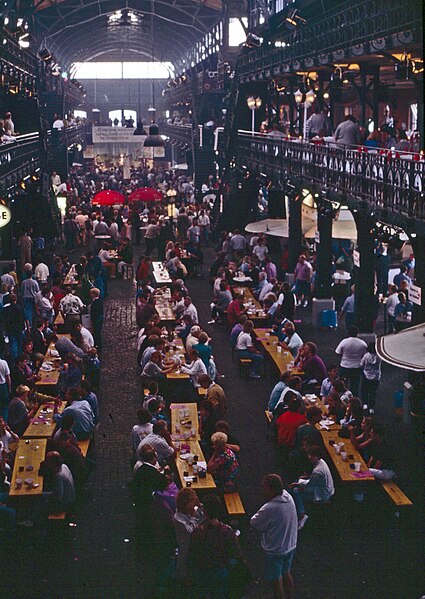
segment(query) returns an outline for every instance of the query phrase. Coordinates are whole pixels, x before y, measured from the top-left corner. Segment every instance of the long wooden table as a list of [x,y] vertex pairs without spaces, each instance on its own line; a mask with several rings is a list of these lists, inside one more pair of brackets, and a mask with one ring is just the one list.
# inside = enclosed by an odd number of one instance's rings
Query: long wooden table
[[168,285],[172,283],[172,279],[170,277],[167,269],[163,266],[162,262],[152,262],[153,272],[154,277],[157,285]]
[[[43,478],[38,474],[41,462],[45,459],[47,440],[45,437],[40,439],[20,439],[16,453],[9,494],[10,497],[33,496],[41,495],[43,488]],[[16,479],[22,479],[22,482],[26,479],[32,479],[33,485],[30,486],[27,485],[23,482],[20,489],[17,488]],[[32,470],[27,470],[28,466],[32,467]],[[18,470],[23,467],[23,472]],[[39,485],[34,489],[34,485]]]
[[289,368],[294,359],[286,344],[280,345],[277,336],[270,333],[270,328],[255,328],[253,332],[255,333],[256,339],[264,349],[266,353],[271,359],[281,375],[284,372],[291,370],[291,374],[298,375],[303,373],[296,368]]
[[[177,336],[172,342],[168,342],[170,346],[170,350],[166,353],[166,357],[170,359],[170,358],[179,357],[182,363],[184,363],[185,352],[185,348],[182,340]],[[173,372],[167,373],[166,378],[169,380],[186,380],[190,379],[190,375],[182,372],[172,371]],[[172,349],[176,346],[176,350]]]
[[[196,403],[190,403],[178,404],[174,403],[170,405],[171,417],[171,431],[175,439],[184,441],[183,437],[184,433],[188,433],[195,429],[195,434],[190,437],[191,440],[200,440],[198,416],[198,408]],[[182,422],[189,421],[191,422],[190,426],[185,426],[180,423]]]
[[[56,423],[53,419],[54,409],[54,403],[47,403],[40,406],[24,433],[22,438],[50,438],[52,437],[56,427]],[[58,405],[57,413],[62,413],[66,406],[66,402],[62,401],[60,405]]]
[[266,314],[261,305],[256,299],[252,293],[251,289],[247,287],[243,286],[237,286],[232,288],[235,295],[240,293],[244,295],[244,305],[248,308],[247,313],[248,318],[254,322],[264,321]]
[[[186,483],[184,479],[184,472],[187,472],[189,476],[197,476],[197,482],[192,482],[191,487],[196,490],[209,489],[217,488],[216,487],[214,480],[210,473],[207,472],[205,478],[201,478],[193,472],[193,467],[188,464],[187,461],[180,458],[180,452],[178,449],[176,459],[176,466],[182,487],[187,487]],[[198,462],[206,461],[198,441],[192,440],[187,441],[185,440],[182,442],[189,445],[191,453],[198,456]]]
[[63,284],[66,286],[74,286],[78,285],[79,282],[75,264],[73,264],[66,275]]
[[[338,437],[338,433],[341,429],[341,425],[337,423],[328,426],[329,430],[323,429],[320,424],[316,425],[322,436],[324,445],[340,477],[343,482],[359,482],[364,481],[369,482],[376,480],[372,475],[360,477],[353,476],[354,470],[349,466],[355,462],[361,463],[360,472],[365,472],[369,470],[359,451],[355,448],[350,439]],[[304,398],[305,406],[317,406],[322,410],[322,414],[327,414],[327,408],[320,399],[316,397],[314,401],[311,395],[311,401]],[[344,443],[342,451],[347,452],[347,457],[346,461],[343,460],[341,454],[336,452],[334,444],[330,444],[330,441],[334,441],[334,443]]]
[[[51,342],[46,353],[44,357],[43,364],[48,364],[52,366],[53,370],[45,371],[40,368],[38,375],[41,377],[39,381],[36,382],[36,387],[51,387],[56,385],[59,379],[60,371],[60,367],[62,364],[62,360],[57,356],[52,354],[52,352],[56,353],[55,344],[54,342]],[[70,339],[70,334],[64,334],[62,335],[58,335],[58,337],[66,337]]]
[[163,290],[158,290],[155,294],[155,306],[158,312],[162,322],[167,323],[175,322],[175,315],[172,309],[171,291],[167,288],[161,289]]

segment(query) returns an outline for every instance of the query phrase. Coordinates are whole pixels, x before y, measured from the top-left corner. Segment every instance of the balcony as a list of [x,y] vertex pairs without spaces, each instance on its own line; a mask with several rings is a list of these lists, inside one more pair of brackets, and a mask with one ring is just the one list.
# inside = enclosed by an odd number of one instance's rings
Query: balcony
[[340,196],[341,201],[354,209],[365,208],[377,215],[385,216],[399,222],[401,226],[409,224],[410,228],[416,230],[425,224],[425,161],[423,155],[417,154],[375,150],[367,152],[362,146],[343,149],[296,140],[280,139],[239,131],[238,135],[237,152],[235,158],[237,166],[245,166],[254,171],[267,174],[273,181],[287,177],[301,184],[314,184],[323,189],[331,190]]
[[179,142],[177,143],[187,144],[192,148],[193,136],[193,131],[191,125],[176,125],[165,123],[160,124],[160,131],[161,135],[165,135],[172,140]]
[[346,2],[335,9],[327,11],[317,18],[313,18],[295,32],[283,32],[278,38],[283,47],[276,48],[273,43],[251,50],[240,57],[238,61],[238,75],[243,78],[248,78],[254,75],[269,78],[282,73],[301,70],[305,68],[311,70],[314,66],[327,65],[357,58],[362,55],[372,54],[397,48],[403,48],[415,41],[421,45],[421,12],[419,3],[411,0],[357,0]]
[[37,132],[15,137],[17,140],[0,146],[0,189],[4,191],[20,182],[25,177],[29,175],[41,166],[39,134]]
[[59,149],[65,149],[71,145],[80,143],[83,146],[85,146],[85,128],[83,124],[78,126],[72,126],[61,130],[57,129],[52,129],[47,132],[47,151],[49,156]]

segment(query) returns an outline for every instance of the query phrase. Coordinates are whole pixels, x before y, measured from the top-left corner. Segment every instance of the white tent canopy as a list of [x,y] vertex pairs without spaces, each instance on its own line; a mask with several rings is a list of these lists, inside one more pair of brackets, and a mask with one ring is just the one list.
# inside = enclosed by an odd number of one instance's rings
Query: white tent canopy
[[287,221],[284,219],[267,219],[259,221],[253,223],[249,223],[245,228],[245,231],[249,233],[264,233],[283,226]]
[[418,372],[425,371],[425,324],[419,324],[396,333],[378,337],[376,341],[376,350],[381,359],[394,366]]

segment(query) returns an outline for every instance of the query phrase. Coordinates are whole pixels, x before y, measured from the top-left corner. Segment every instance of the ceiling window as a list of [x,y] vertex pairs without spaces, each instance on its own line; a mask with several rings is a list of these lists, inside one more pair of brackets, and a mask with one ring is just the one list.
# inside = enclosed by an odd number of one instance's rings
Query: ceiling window
[[[246,34],[239,19],[237,18],[229,18],[229,46],[235,47],[238,46],[246,41]],[[243,17],[242,20],[245,26],[247,27],[248,21],[246,17]]]
[[172,63],[168,62],[88,62],[84,63],[74,63],[71,73],[74,78],[82,80],[85,79],[167,79],[171,76],[174,76],[174,71]]

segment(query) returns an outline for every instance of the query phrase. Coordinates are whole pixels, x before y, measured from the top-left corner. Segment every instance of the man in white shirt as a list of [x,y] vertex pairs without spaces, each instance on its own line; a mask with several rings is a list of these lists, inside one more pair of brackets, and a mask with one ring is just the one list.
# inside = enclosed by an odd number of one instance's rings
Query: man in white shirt
[[259,374],[259,370],[265,358],[255,349],[251,336],[254,326],[252,321],[249,320],[244,323],[242,331],[237,338],[236,347],[239,359],[250,359],[252,362],[249,377],[257,379],[261,378]]
[[296,333],[294,324],[290,321],[287,321],[284,325],[283,330],[285,335],[284,341],[288,347],[293,357],[296,357],[300,348],[303,344],[301,337]]
[[76,331],[80,333],[81,335],[84,347],[83,350],[86,354],[90,348],[94,347],[94,339],[90,331],[86,328],[80,323],[79,322],[76,326]]
[[42,262],[39,262],[35,268],[35,276],[36,280],[40,283],[46,283],[49,276],[49,269],[47,265]]
[[386,301],[386,308],[388,319],[389,333],[394,332],[395,328],[395,324],[396,318],[394,312],[396,307],[399,302],[398,294],[398,290],[396,285],[389,285],[389,295]]
[[199,382],[199,377],[204,374],[208,374],[204,363],[198,354],[197,350],[192,348],[188,353],[189,357],[191,361],[189,365],[185,365],[180,368],[182,372],[190,375],[191,381],[195,388],[199,388],[201,386]]
[[362,340],[357,338],[358,332],[358,328],[355,326],[351,326],[348,330],[348,337],[342,340],[337,347],[335,351],[338,355],[341,355],[340,370],[340,376],[348,380],[350,390],[354,396],[358,396],[359,388],[359,384],[361,373],[361,360],[367,349],[367,344]]
[[60,301],[59,305],[59,309],[63,315],[66,323],[68,327],[73,323],[80,321],[80,316],[84,307],[83,303],[79,297],[73,294],[72,288],[68,286],[65,290],[66,294]]
[[58,175],[56,171],[53,171],[51,176],[51,180],[52,186],[56,186],[57,188],[60,184],[61,186],[61,179],[59,175]]
[[230,240],[229,244],[233,252],[245,253],[248,247],[248,244],[245,238],[240,232],[238,229],[235,229],[234,233]]
[[147,435],[140,443],[137,449],[137,455],[140,455],[141,448],[145,445],[149,445],[156,451],[158,462],[162,465],[170,460],[175,454],[175,449],[172,442],[170,433],[168,429],[167,424],[164,420],[158,420],[153,426],[153,432]]
[[183,312],[183,315],[188,315],[192,318],[192,323],[197,324],[198,322],[198,315],[197,310],[189,296],[186,296],[183,301],[185,308]]
[[60,116],[56,114],[52,126],[53,129],[57,129],[60,130],[64,128],[64,122],[60,117]]
[[284,489],[281,477],[276,474],[268,474],[262,481],[262,488],[266,501],[257,513],[253,515],[250,521],[251,527],[256,531],[261,533],[261,545],[266,557],[266,568],[265,577],[273,586],[274,597],[281,597],[294,598],[294,583],[290,572],[292,560],[297,546],[297,516],[294,501],[290,494]]

